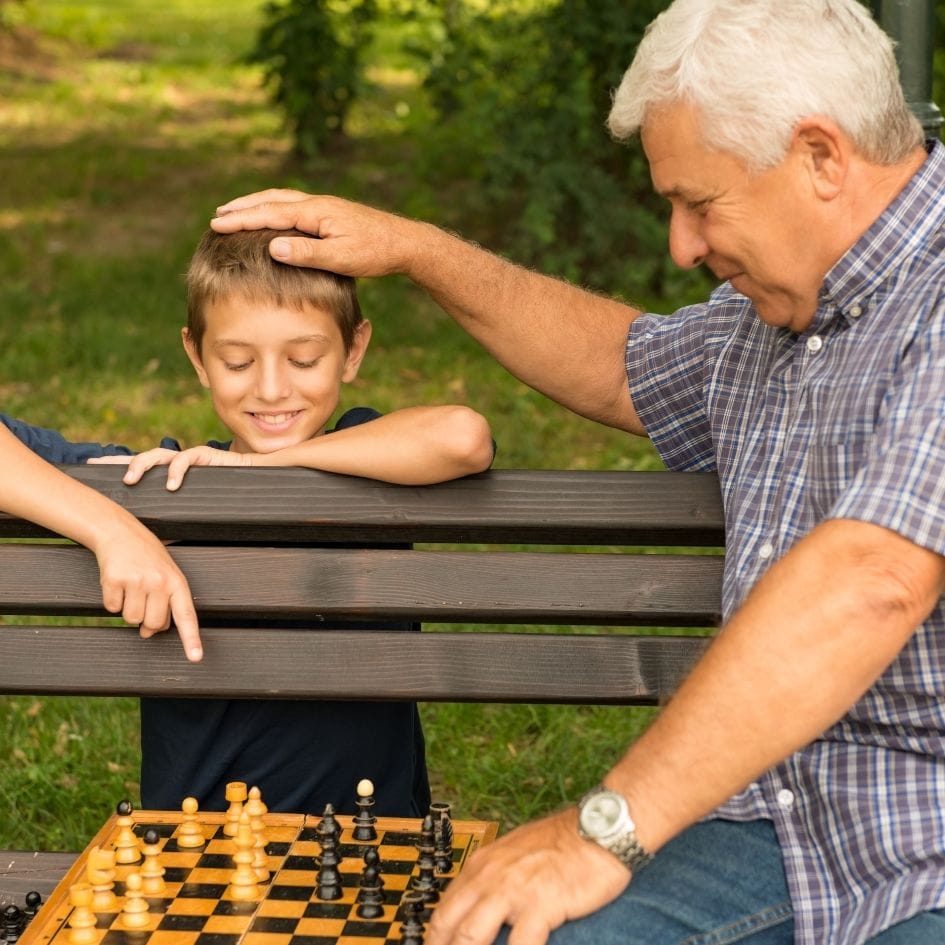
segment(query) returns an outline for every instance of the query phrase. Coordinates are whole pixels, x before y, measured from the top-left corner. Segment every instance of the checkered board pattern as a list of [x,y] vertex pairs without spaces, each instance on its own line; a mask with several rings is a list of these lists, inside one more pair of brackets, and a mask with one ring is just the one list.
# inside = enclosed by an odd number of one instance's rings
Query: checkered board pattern
[[[120,913],[99,915],[92,945],[382,945],[400,942],[402,913],[398,905],[411,877],[416,874],[420,820],[379,817],[376,824],[378,839],[369,843],[352,840],[352,816],[335,815],[342,829],[338,847],[343,897],[329,902],[317,900],[315,892],[319,846],[315,829],[320,817],[290,814],[266,814],[270,879],[261,885],[257,902],[235,901],[228,892],[236,843],[223,833],[224,813],[201,813],[198,820],[208,842],[199,850],[177,848],[176,836],[182,814],[173,812],[135,811],[135,832],[140,838],[151,827],[159,833],[166,888],[160,898],[149,898],[148,926],[130,931],[122,927]],[[79,858],[20,937],[18,945],[70,945],[70,886],[86,881],[86,859],[92,846],[113,846],[118,833],[117,815],[113,815]],[[377,845],[384,888],[383,916],[373,920],[362,919],[354,912],[366,846]],[[496,839],[497,823],[453,820],[453,866],[449,873],[437,874],[443,889],[462,867],[468,855],[480,845]],[[116,866],[115,893],[121,903],[127,876],[137,866]]]

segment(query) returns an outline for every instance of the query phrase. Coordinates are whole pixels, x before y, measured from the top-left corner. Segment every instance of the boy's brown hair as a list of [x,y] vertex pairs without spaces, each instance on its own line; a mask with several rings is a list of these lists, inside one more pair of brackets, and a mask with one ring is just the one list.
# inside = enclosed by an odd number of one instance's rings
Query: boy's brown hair
[[298,267],[281,263],[272,258],[269,251],[269,242],[276,236],[311,236],[296,230],[259,229],[223,234],[210,230],[205,232],[193,255],[186,277],[187,293],[188,330],[196,351],[200,353],[206,327],[205,312],[208,305],[236,296],[252,302],[265,303],[301,310],[309,305],[334,315],[341,332],[346,351],[350,350],[357,327],[363,319],[353,278],[322,270]]

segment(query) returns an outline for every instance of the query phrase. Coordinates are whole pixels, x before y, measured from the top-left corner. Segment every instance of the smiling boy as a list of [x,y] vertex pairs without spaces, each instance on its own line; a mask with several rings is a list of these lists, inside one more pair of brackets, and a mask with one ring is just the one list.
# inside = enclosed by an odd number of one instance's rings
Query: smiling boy
[[[188,324],[182,333],[185,350],[231,439],[181,451],[173,440],[134,457],[127,447],[70,443],[57,433],[0,416],[0,420],[34,451],[55,462],[121,462],[130,465],[124,480],[132,484],[154,465],[168,465],[168,488],[176,490],[191,465],[298,466],[413,485],[443,481],[484,470],[492,463],[493,444],[488,424],[477,412],[460,405],[413,407],[382,415],[366,406],[347,410],[330,431],[328,425],[339,404],[342,385],[355,380],[371,338],[371,325],[362,316],[352,279],[317,270],[302,270],[272,261],[267,248],[274,232],[261,230],[224,236],[208,231],[197,248],[188,273]],[[141,700],[142,769],[140,794],[145,808],[175,809],[185,795],[195,795],[204,809],[225,809],[225,784],[236,779],[261,786],[271,810],[320,812],[326,803],[349,808],[356,781],[367,776],[378,786],[376,813],[407,816],[425,813],[429,799],[422,730],[415,704],[150,698]]]

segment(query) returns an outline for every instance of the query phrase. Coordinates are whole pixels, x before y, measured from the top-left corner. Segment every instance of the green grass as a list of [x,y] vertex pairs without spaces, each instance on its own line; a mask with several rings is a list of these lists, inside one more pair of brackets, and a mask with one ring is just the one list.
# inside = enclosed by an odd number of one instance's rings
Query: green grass
[[[34,40],[31,55],[0,73],[0,178],[5,181],[0,217],[0,409],[80,438],[110,441],[145,449],[170,433],[188,445],[222,433],[180,349],[179,330],[184,318],[181,273],[215,205],[236,194],[273,185],[332,191],[405,210],[420,206],[433,215],[441,201],[411,178],[411,156],[423,143],[416,136],[417,90],[402,69],[388,75],[379,67],[377,94],[351,117],[352,141],[343,156],[322,159],[304,172],[286,163],[289,147],[279,116],[268,106],[255,70],[239,63],[252,41],[261,4],[256,0],[167,0],[159,5],[147,0],[33,0],[22,7],[23,27]],[[468,402],[490,418],[499,446],[498,467],[652,468],[658,465],[650,446],[573,416],[512,379],[418,291],[399,278],[362,285],[363,306],[375,325],[375,337],[360,378],[342,404],[369,403],[382,410],[419,402]],[[424,705],[431,773],[438,795],[451,801],[460,815],[499,818],[504,829],[573,798],[595,781],[651,716],[651,710],[548,706]],[[137,798],[137,713],[134,699],[0,698],[0,847],[81,848],[120,798]],[[407,136],[396,104],[415,101]]]

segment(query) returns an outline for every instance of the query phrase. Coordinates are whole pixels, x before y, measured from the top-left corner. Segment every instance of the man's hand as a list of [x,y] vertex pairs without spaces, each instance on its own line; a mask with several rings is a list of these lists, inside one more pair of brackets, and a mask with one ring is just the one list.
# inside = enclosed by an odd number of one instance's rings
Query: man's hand
[[504,923],[512,927],[508,945],[544,945],[550,932],[566,921],[592,913],[617,897],[627,884],[631,874],[614,856],[578,835],[576,812],[573,808],[520,827],[475,853],[455,880],[433,914],[426,941],[430,945],[490,945]]
[[168,629],[173,619],[189,661],[196,662],[202,659],[203,653],[197,618],[187,580],[158,538],[134,519],[115,518],[103,524],[99,540],[89,546],[95,554],[99,565],[104,606],[110,613],[119,613],[127,623],[138,625],[141,637],[146,639],[161,631]]
[[169,491],[175,491],[180,488],[187,470],[193,466],[252,466],[252,455],[217,449],[205,445],[201,445],[182,451],[172,450],[160,447],[137,454],[133,457],[119,456],[106,456],[88,460],[88,464],[128,464],[128,469],[122,478],[126,485],[136,485],[147,471],[157,466],[168,466],[166,486]]
[[269,251],[279,261],[312,268],[322,268],[350,276],[382,276],[394,273],[409,273],[410,260],[420,235],[427,229],[424,224],[332,196],[311,196],[298,191],[270,189],[233,200],[217,209],[217,217],[211,221],[211,228],[222,233],[266,228],[283,229],[295,228],[318,238],[274,238]]

